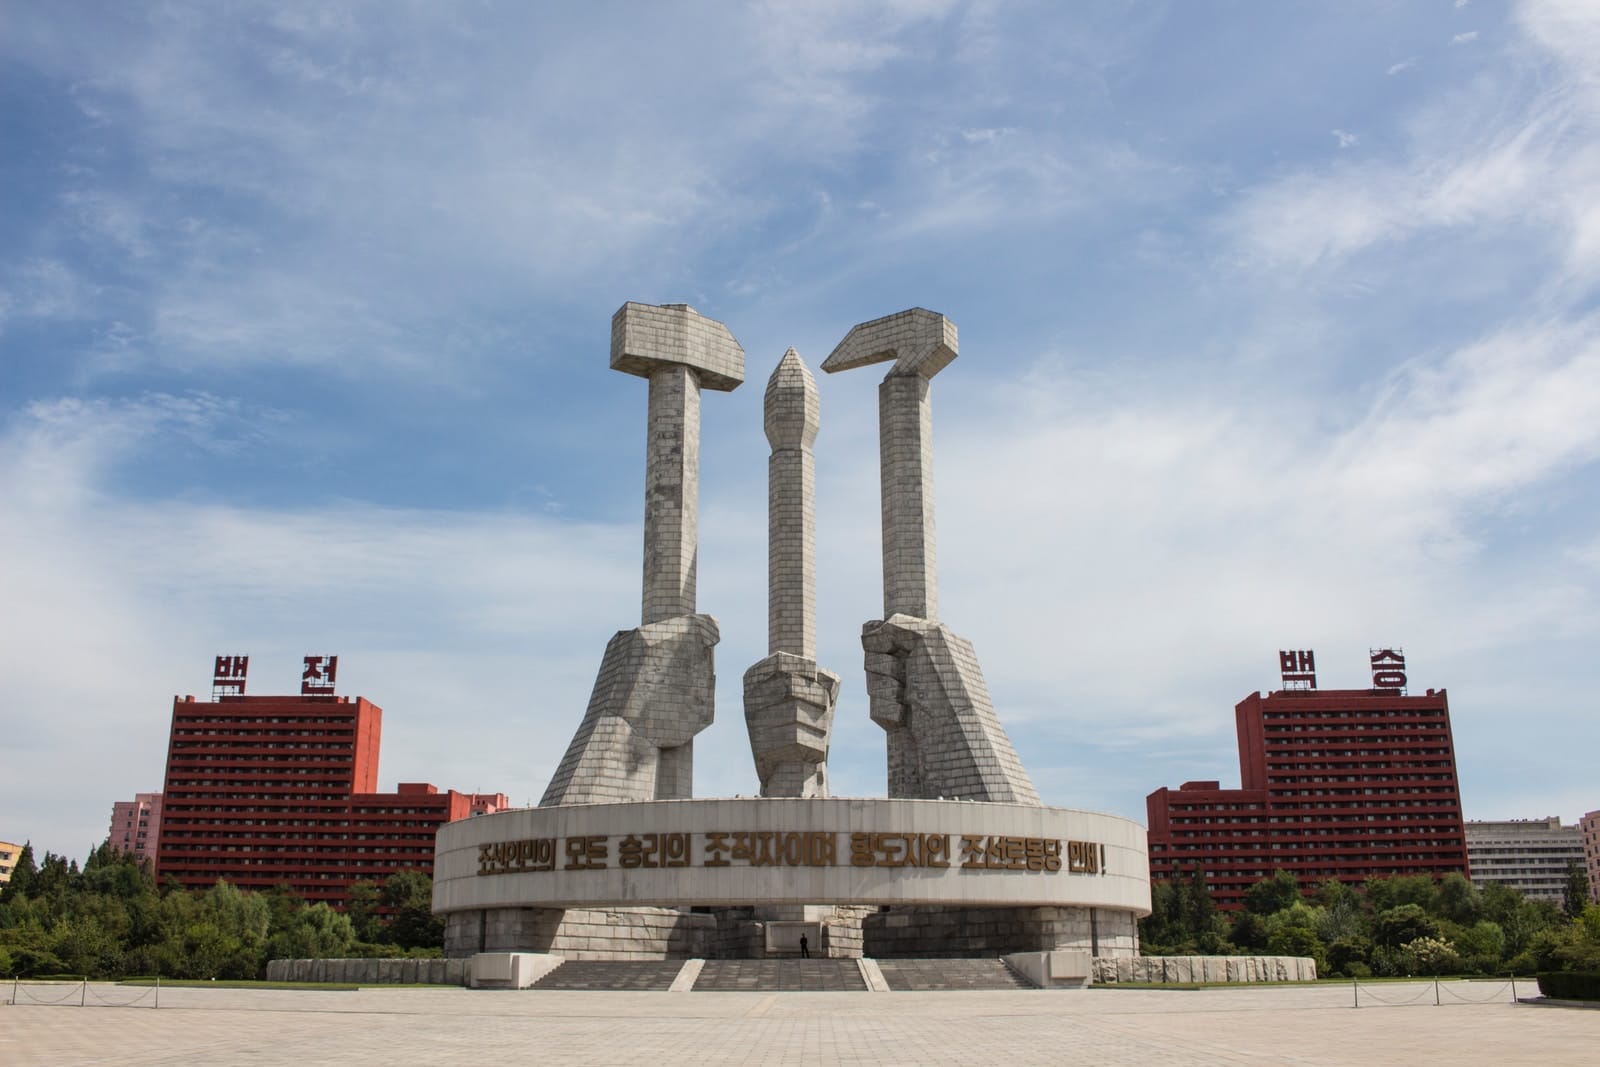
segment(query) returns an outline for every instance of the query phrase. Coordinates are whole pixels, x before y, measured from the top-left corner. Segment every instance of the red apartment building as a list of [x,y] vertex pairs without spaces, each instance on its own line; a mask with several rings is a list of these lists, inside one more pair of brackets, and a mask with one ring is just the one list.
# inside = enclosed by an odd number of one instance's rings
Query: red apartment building
[[1294,873],[1303,889],[1330,879],[1355,884],[1396,874],[1468,874],[1468,858],[1445,690],[1410,697],[1399,686],[1361,690],[1295,688],[1247,697],[1235,708],[1242,788],[1222,789],[1218,781],[1192,781],[1177,789],[1161,788],[1147,796],[1149,855],[1152,881],[1182,878],[1201,865],[1219,908],[1238,909],[1249,886],[1281,869]]
[[188,888],[206,888],[222,877],[241,888],[260,890],[285,884],[308,900],[344,906],[349,885],[361,879],[378,881],[400,870],[432,871],[435,832],[443,823],[507,807],[505,794],[464,794],[423,783],[401,783],[395,793],[377,792],[382,709],[362,697],[335,696],[324,687],[296,696],[244,696],[242,680],[235,691],[215,691],[211,702],[174,698],[156,868],[158,880],[175,879]]

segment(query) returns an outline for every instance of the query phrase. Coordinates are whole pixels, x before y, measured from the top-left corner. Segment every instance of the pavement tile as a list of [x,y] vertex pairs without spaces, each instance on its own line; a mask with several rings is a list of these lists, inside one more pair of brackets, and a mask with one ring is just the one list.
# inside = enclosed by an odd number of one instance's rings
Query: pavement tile
[[1431,983],[1383,984],[1372,991],[1401,1006],[1353,1006],[1349,985],[1261,986],[1187,991],[1117,989],[886,993],[484,991],[379,986],[353,991],[162,989],[159,1011],[150,1008],[143,990],[91,983],[86,1007],[32,1003],[25,983],[17,1004],[0,1006],[0,1063],[7,1067],[226,1064],[354,1067],[416,1063],[444,1067],[506,1061],[709,1066],[723,1064],[1054,1064],[1089,1061],[1101,1067],[1160,1063],[1164,1067],[1333,1067],[1446,1062],[1458,1067],[1495,1064],[1590,1065],[1600,1056],[1600,1012],[1514,1004],[1503,982],[1446,982],[1436,1007]]

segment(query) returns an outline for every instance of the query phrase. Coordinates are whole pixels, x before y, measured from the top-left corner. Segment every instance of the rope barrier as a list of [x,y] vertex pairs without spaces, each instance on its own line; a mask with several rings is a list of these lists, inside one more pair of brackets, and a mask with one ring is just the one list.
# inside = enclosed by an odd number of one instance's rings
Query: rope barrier
[[[1406,999],[1385,998],[1375,991],[1385,987],[1372,983],[1364,985],[1352,978],[1353,1007],[1363,1007],[1363,992],[1367,1001],[1386,1006],[1405,1006],[1421,1002],[1431,991],[1436,1007],[1444,1004],[1443,996],[1448,995],[1455,1003],[1484,1004],[1508,1001],[1517,1003],[1515,977],[1492,984],[1463,980],[1445,983],[1436,978],[1421,980],[1429,982]],[[1478,989],[1484,990],[1482,995],[1471,995]]]
[[[14,997],[25,997],[29,1003],[44,1005],[57,1005],[67,1003],[74,993],[78,993],[81,1000],[81,984],[73,983],[80,986],[79,990],[68,987],[65,993],[57,999],[45,999],[35,994],[32,989],[21,985],[14,986]],[[61,989],[60,983],[36,983],[39,989]]]
[[16,1005],[24,1003],[43,1006],[59,1006],[69,1003],[73,995],[77,994],[80,1007],[92,1006],[87,1002],[94,1000],[94,1006],[119,1007],[134,1007],[151,1000],[153,1007],[158,1007],[158,987],[147,987],[131,997],[107,995],[110,991],[126,987],[109,986],[104,993],[99,984],[92,988],[86,980],[75,984],[77,988],[66,987],[59,997],[51,998],[43,992],[62,989],[62,984],[55,982],[39,982],[24,984],[19,980],[14,980],[10,1004]]
[[1385,1006],[1403,1006],[1416,1003],[1433,991],[1429,987],[1425,986],[1408,999],[1398,1000],[1387,999],[1374,992],[1374,985],[1370,984],[1364,987],[1358,982],[1352,982],[1358,992],[1364,988],[1369,1000]]
[[130,1000],[122,999],[108,999],[102,996],[98,990],[91,989],[89,993],[97,1003],[104,1006],[121,1007],[129,1007],[137,1005],[150,998],[154,992],[154,987],[147,987]]
[[1475,983],[1459,982],[1442,986],[1442,991],[1458,1001],[1464,1003],[1488,1003],[1506,1000],[1506,994],[1510,988],[1510,981],[1500,983],[1484,996],[1474,997],[1464,996],[1458,989],[1464,986],[1468,986]]

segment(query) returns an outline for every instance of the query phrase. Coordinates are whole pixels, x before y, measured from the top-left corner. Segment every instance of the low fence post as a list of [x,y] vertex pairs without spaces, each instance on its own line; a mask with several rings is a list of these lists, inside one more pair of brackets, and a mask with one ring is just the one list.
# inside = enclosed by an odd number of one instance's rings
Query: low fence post
[[154,1001],[153,1006],[154,1009],[159,1009],[159,1000],[160,980],[159,973],[155,979]]
[[1515,981],[1514,971],[1510,976],[1512,1003],[1514,1004],[1518,1002]]
[[1434,979],[1435,1002],[1436,1006],[1440,1006],[1439,980],[1437,974]]
[[86,1002],[87,979],[85,975],[82,981],[80,997],[80,1007],[85,1006]]
[[1358,978],[1352,976],[1352,985],[1354,1002],[1353,1007],[1359,1009],[1359,991]]

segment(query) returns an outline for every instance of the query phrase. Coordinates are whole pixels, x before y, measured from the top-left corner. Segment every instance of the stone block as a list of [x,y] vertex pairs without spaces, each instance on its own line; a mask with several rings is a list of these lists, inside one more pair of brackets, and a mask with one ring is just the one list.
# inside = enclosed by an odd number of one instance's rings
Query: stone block
[[541,806],[618,801],[687,798],[692,786],[691,744],[694,736],[713,721],[715,677],[713,650],[720,637],[716,621],[706,614],[663,620],[616,634],[607,647],[586,714],[542,798]]
[[940,314],[921,308],[913,308],[889,316],[855,325],[822,364],[824,372],[831,373],[893,360],[896,364],[892,373],[913,374],[929,379],[956,358],[958,353],[958,334],[955,324]]
[[660,364],[680,364],[692,368],[702,387],[719,391],[731,391],[744,381],[744,351],[723,323],[702,315],[686,304],[648,305],[629,301],[613,315],[610,364],[612,369],[648,378]]
[[819,667],[814,661],[778,651],[750,668],[744,676],[744,712],[763,796],[827,796],[825,765],[828,753],[834,710],[840,686],[840,676]]
[[897,614],[887,620],[865,624],[862,641],[869,670],[893,663],[892,673],[868,674],[869,714],[888,734],[889,796],[931,799],[945,797],[1039,805],[1039,796],[997,717],[972,646],[939,623]]

